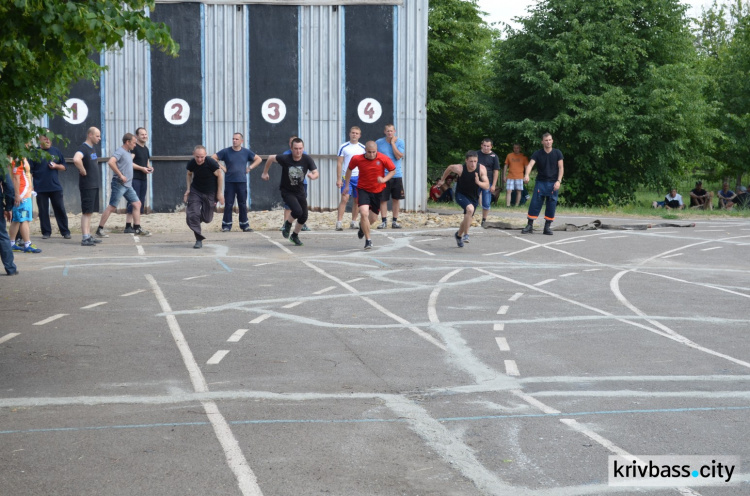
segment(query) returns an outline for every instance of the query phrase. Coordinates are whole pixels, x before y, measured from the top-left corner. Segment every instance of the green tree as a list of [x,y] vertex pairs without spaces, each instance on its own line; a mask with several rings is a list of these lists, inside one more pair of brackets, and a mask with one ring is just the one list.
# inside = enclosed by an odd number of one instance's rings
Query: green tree
[[490,110],[486,96],[485,86],[490,73],[489,51],[496,31],[488,26],[482,18],[475,0],[430,0],[429,5],[427,109],[427,140],[430,175],[434,176],[448,164],[460,162],[469,146],[477,148],[488,127],[487,122]]
[[509,29],[507,39],[500,44],[495,58],[496,66],[493,93],[500,118],[495,124],[499,134],[509,140],[520,139],[538,149],[542,132],[552,132],[556,145],[564,152],[566,182],[563,193],[567,201],[576,204],[600,205],[632,201],[639,184],[664,187],[671,178],[703,162],[712,145],[715,133],[705,125],[713,110],[703,99],[704,76],[697,69],[697,59],[684,8],[677,0],[588,0],[546,0],[537,4],[528,17],[520,19],[520,30]]
[[0,156],[0,170],[8,165],[7,156],[25,156],[25,145],[33,140],[42,131],[38,124],[44,116],[61,115],[63,103],[72,84],[81,79],[98,80],[102,68],[89,58],[89,54],[122,47],[124,37],[129,36],[160,46],[170,54],[176,54],[178,47],[171,38],[168,26],[151,22],[146,11],[154,8],[154,0],[6,0],[0,3],[0,110],[0,147],[4,148]]

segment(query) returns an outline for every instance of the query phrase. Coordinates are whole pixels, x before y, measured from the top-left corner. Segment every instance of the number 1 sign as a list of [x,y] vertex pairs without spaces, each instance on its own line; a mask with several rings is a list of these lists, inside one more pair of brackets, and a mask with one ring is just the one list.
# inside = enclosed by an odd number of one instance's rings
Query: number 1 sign
[[76,98],[71,98],[65,102],[63,118],[69,123],[74,125],[83,123],[88,116],[88,107],[83,100]]

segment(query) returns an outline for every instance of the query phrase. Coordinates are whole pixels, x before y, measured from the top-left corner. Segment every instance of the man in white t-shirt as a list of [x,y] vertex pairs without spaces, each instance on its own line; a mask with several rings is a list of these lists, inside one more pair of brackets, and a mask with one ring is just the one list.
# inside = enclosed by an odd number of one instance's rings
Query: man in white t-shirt
[[335,228],[338,231],[343,230],[342,224],[343,218],[349,198],[353,197],[355,203],[352,208],[352,220],[350,224],[350,229],[360,229],[357,222],[358,214],[358,209],[356,206],[356,201],[358,197],[357,188],[359,172],[356,167],[352,172],[348,188],[344,183],[342,173],[347,170],[352,157],[365,154],[365,146],[358,141],[361,136],[361,131],[359,127],[353,126],[349,131],[350,140],[342,144],[339,148],[337,162],[337,186],[340,190],[341,194],[341,199],[338,208],[338,216]]

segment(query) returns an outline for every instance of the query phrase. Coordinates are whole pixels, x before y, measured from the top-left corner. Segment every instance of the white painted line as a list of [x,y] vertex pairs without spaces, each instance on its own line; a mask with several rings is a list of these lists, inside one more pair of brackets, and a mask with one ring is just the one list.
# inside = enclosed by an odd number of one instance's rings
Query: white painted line
[[544,413],[549,414],[560,414],[561,412],[545,404],[520,390],[511,390],[510,392],[516,396],[522,399],[532,406],[534,406]]
[[90,309],[99,306],[107,304],[107,302],[98,302],[85,306],[81,307],[81,309]]
[[547,279],[534,284],[534,286],[541,286],[547,284],[556,280],[557,279]]
[[668,255],[661,257],[663,259],[675,257],[684,255],[682,254],[684,253],[675,253],[677,254]]
[[426,239],[413,241],[413,243],[419,243],[432,241],[442,239],[440,238],[430,238]]
[[523,293],[515,293],[514,295],[510,297],[508,301],[517,301],[522,295],[523,297]]
[[720,230],[695,230],[692,232],[723,232],[726,230],[722,229],[718,229]]
[[568,273],[560,275],[559,277],[567,277],[575,275],[577,275],[577,273],[575,272],[570,272],[572,273]]
[[554,244],[558,245],[562,245],[575,243],[587,241],[584,239],[575,239],[573,240],[568,240],[556,243]]
[[574,419],[560,419],[561,422],[596,442],[607,449],[611,452],[630,460],[636,459],[633,455],[591,430],[581,425]]
[[502,315],[506,314],[509,308],[509,306],[505,305],[500,307],[497,313],[498,315]]
[[503,251],[501,252],[491,253],[487,254],[483,254],[483,256],[484,256],[503,255],[503,254],[507,253],[507,251]]
[[263,314],[249,322],[249,323],[253,324],[257,324],[262,322],[267,319],[272,315],[269,314]]
[[598,271],[602,269],[595,268],[593,269],[587,269],[583,271],[588,272]]
[[208,277],[208,275],[201,275],[199,276],[194,276],[182,279],[186,281],[190,280],[194,280],[195,279]]
[[137,250],[139,255],[145,255],[145,252],[143,247],[141,246],[143,245],[136,245]]
[[410,244],[407,244],[406,247],[410,248],[416,251],[424,253],[431,256],[434,256],[435,254],[425,250],[415,247]]
[[205,363],[208,365],[214,365],[219,364],[224,357],[228,354],[230,350],[219,350]]
[[133,236],[135,243],[139,243],[140,241],[138,236],[133,235]]
[[10,340],[19,335],[21,334],[19,333],[11,333],[7,334],[1,338],[0,339],[0,344],[1,344]]
[[283,306],[282,308],[287,308],[285,309],[292,308],[293,308],[303,303],[302,301],[297,301]]
[[514,360],[505,360],[504,362],[506,371],[506,375],[511,376],[520,376],[520,373],[516,363]]
[[337,287],[333,286],[329,286],[331,287],[328,287],[313,293],[315,295],[320,295],[335,289]]
[[[364,278],[357,278],[347,281],[344,282],[348,283],[352,283],[357,282],[361,280],[364,280]],[[360,251],[359,248],[358,251]]]
[[618,236],[614,236],[604,237],[598,238],[604,240],[609,240],[613,239],[624,238],[628,236],[622,235]]
[[358,249],[354,249],[340,250],[336,252],[338,253],[345,253],[358,251],[358,252],[363,250],[360,248],[356,248]]
[[244,335],[248,330],[249,329],[239,329],[228,338],[227,342],[239,342]]
[[276,263],[278,262],[266,262],[268,263],[263,263],[252,265],[255,267],[263,266],[267,265],[271,265]]
[[500,351],[510,351],[509,345],[505,337],[495,337],[496,341]]
[[37,322],[31,325],[44,325],[58,319],[67,315],[69,314],[57,314],[41,321]]
[[720,246],[716,246],[716,247],[707,248],[703,249],[700,250],[702,251],[709,251],[724,248]]
[[147,290],[142,289],[121,295],[121,297],[128,297],[145,291]]
[[504,323],[496,323],[495,325],[494,323],[493,330],[496,331],[504,331]]

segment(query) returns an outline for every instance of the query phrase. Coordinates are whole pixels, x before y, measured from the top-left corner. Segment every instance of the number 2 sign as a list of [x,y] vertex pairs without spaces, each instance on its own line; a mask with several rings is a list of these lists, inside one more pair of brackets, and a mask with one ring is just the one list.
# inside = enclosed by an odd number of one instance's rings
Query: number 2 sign
[[184,99],[174,98],[167,102],[164,108],[164,116],[168,123],[174,125],[182,125],[189,119],[190,113],[190,106]]
[[382,114],[382,108],[379,102],[372,98],[365,98],[358,104],[358,115],[361,121],[365,123],[373,123],[379,120]]

